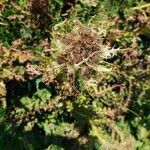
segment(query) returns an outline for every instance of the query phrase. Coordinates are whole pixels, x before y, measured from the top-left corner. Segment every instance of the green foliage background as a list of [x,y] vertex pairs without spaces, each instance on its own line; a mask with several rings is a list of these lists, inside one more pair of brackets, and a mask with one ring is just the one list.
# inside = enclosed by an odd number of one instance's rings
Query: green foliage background
[[[39,5],[34,0],[32,5],[26,0],[4,0],[0,2],[0,148],[6,150],[92,150],[150,150],[150,3],[145,0],[75,0],[71,1],[63,0],[49,0],[49,5],[41,5],[47,2],[38,1]],[[98,62],[89,51],[94,51],[95,45],[99,48],[97,56],[99,57]],[[90,61],[83,57],[82,52],[87,49],[88,57],[93,56]],[[82,50],[77,56],[73,51],[77,49]],[[83,59],[79,63],[75,62],[79,59]]]

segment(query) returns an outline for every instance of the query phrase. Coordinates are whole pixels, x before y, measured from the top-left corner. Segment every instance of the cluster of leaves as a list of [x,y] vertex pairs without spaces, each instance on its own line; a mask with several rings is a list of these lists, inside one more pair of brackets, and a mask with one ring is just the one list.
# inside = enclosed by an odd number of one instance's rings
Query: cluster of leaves
[[145,1],[137,1],[129,0],[122,2],[122,0],[114,1],[102,0],[104,1],[92,0],[78,0],[70,1],[62,0],[58,1],[54,0],[49,1],[25,0],[21,0],[12,2],[8,0],[0,3],[1,12],[0,19],[0,78],[0,147],[7,150],[25,149],[57,149],[92,149],[116,150],[125,149],[131,149],[150,150],[150,135],[149,131],[150,123],[150,95],[150,21],[150,4]]

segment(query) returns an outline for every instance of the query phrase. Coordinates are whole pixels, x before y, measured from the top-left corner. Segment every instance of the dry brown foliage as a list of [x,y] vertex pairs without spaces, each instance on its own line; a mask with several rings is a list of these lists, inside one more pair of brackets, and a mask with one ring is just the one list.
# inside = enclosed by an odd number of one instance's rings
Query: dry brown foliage
[[49,0],[29,0],[29,2],[30,10],[32,14],[35,18],[36,24],[40,27],[42,28],[43,26],[44,28],[45,22],[46,21],[48,20],[49,22],[51,19],[49,9]]

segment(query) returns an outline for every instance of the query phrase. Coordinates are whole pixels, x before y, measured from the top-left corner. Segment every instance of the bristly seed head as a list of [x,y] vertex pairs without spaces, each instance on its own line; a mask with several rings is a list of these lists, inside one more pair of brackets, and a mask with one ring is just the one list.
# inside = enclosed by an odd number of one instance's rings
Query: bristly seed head
[[[69,33],[64,37],[60,40],[67,46],[65,47],[68,47],[66,51],[64,51],[59,57],[58,55],[57,61],[59,64],[66,63],[73,64],[71,65],[76,64],[82,61],[82,60],[87,58],[95,52],[100,50],[100,43],[102,43],[102,39],[99,38],[99,36],[92,32],[92,30],[88,28],[78,27],[78,28],[74,30],[70,33]],[[93,60],[91,61],[98,61],[96,55],[95,56],[93,55],[90,59],[92,58]]]

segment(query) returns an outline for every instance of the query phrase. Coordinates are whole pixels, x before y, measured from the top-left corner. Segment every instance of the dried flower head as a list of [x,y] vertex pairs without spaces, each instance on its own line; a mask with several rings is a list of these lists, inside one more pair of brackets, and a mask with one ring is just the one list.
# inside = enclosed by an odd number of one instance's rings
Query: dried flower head
[[66,49],[59,57],[58,55],[57,61],[59,64],[66,63],[73,64],[77,64],[84,60],[85,59],[89,58],[89,61],[91,58],[93,62],[97,62],[98,60],[98,55],[97,55],[100,49],[100,44],[102,44],[102,40],[96,33],[92,32],[92,30],[91,29],[87,27],[88,28],[80,27],[76,27],[72,32],[67,34],[66,36],[61,39],[61,43],[62,41],[66,48]]

